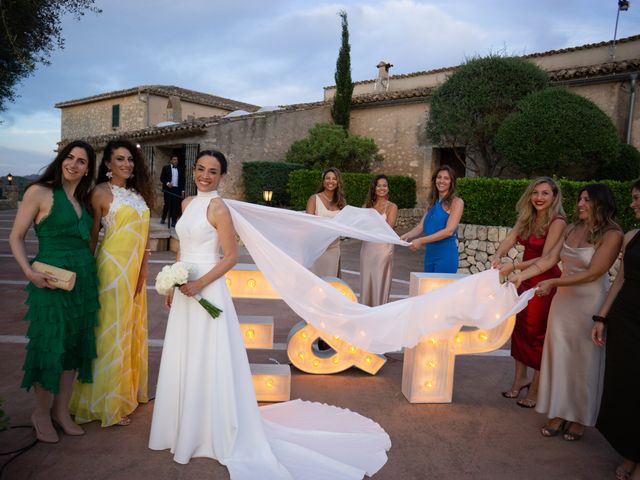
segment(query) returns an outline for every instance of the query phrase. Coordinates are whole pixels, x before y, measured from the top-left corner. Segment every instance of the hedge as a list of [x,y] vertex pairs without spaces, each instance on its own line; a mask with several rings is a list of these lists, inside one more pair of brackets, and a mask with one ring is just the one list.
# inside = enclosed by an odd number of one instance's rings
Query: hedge
[[[531,180],[519,179],[480,178],[462,178],[457,181],[457,187],[458,195],[464,200],[465,204],[462,223],[498,226],[514,226],[516,219],[515,206],[518,200],[529,184]],[[613,192],[618,209],[618,221],[625,231],[636,228],[638,222],[629,206],[631,199],[630,194],[632,181],[623,182],[604,180],[600,182],[609,185]],[[563,196],[563,206],[570,220],[575,209],[578,194],[582,187],[592,182],[581,182],[562,179],[558,180]]]
[[304,168],[301,164],[281,162],[259,161],[243,163],[243,170],[242,174],[245,188],[245,200],[252,203],[264,203],[263,198],[263,187],[270,186],[273,192],[272,201],[274,205],[286,206],[290,205],[291,200],[289,195],[287,186],[290,172]]
[[[296,170],[289,173],[289,189],[292,207],[297,210],[304,210],[309,197],[314,194],[319,186],[322,172],[317,170]],[[411,177],[388,175],[390,200],[397,204],[399,208],[413,208],[416,204],[416,181]],[[369,185],[376,174],[368,173],[355,173],[345,172],[342,173],[347,203],[353,206],[360,207],[364,204]]]

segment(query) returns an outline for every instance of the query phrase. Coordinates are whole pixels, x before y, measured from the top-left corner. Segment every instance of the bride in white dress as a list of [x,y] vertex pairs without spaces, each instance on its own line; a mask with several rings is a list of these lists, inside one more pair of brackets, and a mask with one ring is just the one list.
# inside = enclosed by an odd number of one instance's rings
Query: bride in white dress
[[[213,458],[226,465],[233,480],[278,479],[358,479],[375,473],[387,462],[386,452],[391,445],[388,435],[377,423],[354,412],[322,404],[297,400],[258,408],[252,383],[248,361],[232,300],[223,275],[236,263],[235,231],[229,211],[215,189],[228,168],[224,155],[216,151],[204,151],[199,154],[193,171],[198,194],[183,201],[183,215],[176,228],[180,241],[179,260],[189,265],[191,280],[165,299],[170,311],[161,362],[150,436],[149,447],[155,450],[170,449],[177,463],[188,463],[193,456]],[[214,319],[191,297],[198,293],[223,310],[219,318]],[[219,257],[220,246],[225,255]]]

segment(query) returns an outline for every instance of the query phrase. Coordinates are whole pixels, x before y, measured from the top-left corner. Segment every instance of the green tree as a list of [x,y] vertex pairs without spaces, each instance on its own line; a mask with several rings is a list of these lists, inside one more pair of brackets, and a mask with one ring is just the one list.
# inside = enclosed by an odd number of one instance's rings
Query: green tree
[[378,152],[378,147],[372,139],[353,135],[349,136],[341,125],[319,123],[310,129],[308,137],[297,141],[292,144],[286,155],[286,162],[303,164],[307,169],[322,169],[332,166],[346,172],[369,172],[372,163],[382,161],[383,157]]
[[336,65],[335,79],[336,89],[331,112],[332,117],[335,123],[344,127],[345,131],[348,131],[350,118],[350,109],[353,90],[353,85],[351,77],[349,35],[347,17],[347,12],[343,10],[338,13],[342,20],[342,41]]
[[503,122],[495,138],[495,147],[507,164],[528,176],[535,175],[556,175],[578,180],[587,180],[595,178],[599,169],[617,159],[619,150],[619,141],[616,129],[609,117],[596,105],[591,101],[562,87],[554,87],[530,94],[519,103],[513,115]]
[[486,57],[470,59],[457,69],[433,94],[426,129],[427,137],[436,145],[455,149],[456,155],[460,156],[459,147],[464,147],[465,158],[459,159],[479,176],[498,176],[505,167],[493,146],[495,135],[502,122],[513,110],[517,102],[530,93],[544,88],[548,82],[547,74],[533,63],[519,58],[491,55]]
[[605,165],[602,165],[598,170],[597,178],[606,179],[622,181],[634,180],[640,176],[640,151],[632,145],[622,143],[619,147],[619,153],[617,158]]
[[94,6],[95,0],[0,0],[0,111],[5,111],[7,102],[15,100],[15,87],[22,80],[33,74],[38,63],[49,64],[49,57],[55,48],[64,48],[61,20],[64,14],[71,14],[77,19],[83,16],[86,10],[100,13],[99,9]]

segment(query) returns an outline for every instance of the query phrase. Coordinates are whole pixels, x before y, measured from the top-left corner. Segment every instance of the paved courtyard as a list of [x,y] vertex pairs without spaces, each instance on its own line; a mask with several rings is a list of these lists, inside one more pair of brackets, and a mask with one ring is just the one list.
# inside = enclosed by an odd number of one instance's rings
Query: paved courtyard
[[[291,397],[327,403],[351,409],[375,420],[388,432],[392,441],[388,462],[374,478],[383,480],[456,479],[599,479],[615,478],[613,471],[619,459],[617,455],[595,429],[588,429],[582,441],[570,443],[560,437],[544,438],[539,431],[546,418],[531,410],[519,408],[514,401],[504,399],[499,393],[510,386],[513,368],[507,345],[492,354],[459,356],[456,361],[453,402],[449,404],[409,404],[401,392],[403,357],[401,353],[387,354],[388,361],[375,377],[355,369],[333,375],[310,375],[292,368]],[[0,455],[0,465],[8,463],[0,476],[0,480],[98,480],[153,479],[200,480],[229,478],[226,469],[211,459],[194,459],[187,465],[176,464],[169,453],[148,450],[147,445],[153,400],[134,412],[131,426],[102,428],[95,422],[86,426],[87,434],[83,437],[61,436],[61,442],[54,445],[38,443],[13,460],[11,455]],[[32,395],[19,388],[27,325],[22,319],[26,311],[24,287],[26,283],[10,252],[8,238],[15,211],[0,211],[0,285],[2,289],[0,327],[0,397],[4,399],[3,408],[11,418],[11,426],[28,426],[33,403]],[[275,349],[248,351],[251,363],[288,362],[285,347],[288,331],[300,320],[281,300],[236,300],[239,315],[272,315],[275,321]],[[422,256],[396,246],[393,274],[392,301],[408,295],[409,272],[422,270]],[[167,313],[158,294],[149,290],[149,337],[153,346],[161,343],[166,325]],[[360,241],[346,240],[342,242],[342,277],[357,293]],[[6,453],[30,445],[35,439],[32,429],[16,428],[0,433],[0,453]],[[149,350],[150,375],[149,390],[153,397],[162,347],[151,346]],[[175,260],[170,252],[155,252],[151,258],[149,286],[162,266]],[[32,229],[27,236],[28,254],[37,252],[37,241]],[[240,263],[252,263],[246,252],[242,252]]]

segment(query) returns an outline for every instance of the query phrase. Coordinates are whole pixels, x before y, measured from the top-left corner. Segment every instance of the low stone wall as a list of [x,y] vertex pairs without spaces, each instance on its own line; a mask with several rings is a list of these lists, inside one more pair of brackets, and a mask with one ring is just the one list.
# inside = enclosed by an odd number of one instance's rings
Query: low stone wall
[[15,209],[18,207],[19,195],[19,191],[18,187],[14,185],[4,186],[2,189],[2,194],[0,200],[0,210]]
[[[475,225],[469,224],[461,224],[457,227],[459,260],[458,273],[477,273],[490,268],[490,264],[500,244],[506,237],[511,228],[504,227]],[[521,261],[524,250],[523,245],[517,244],[509,250],[509,252],[502,262],[515,261]]]

